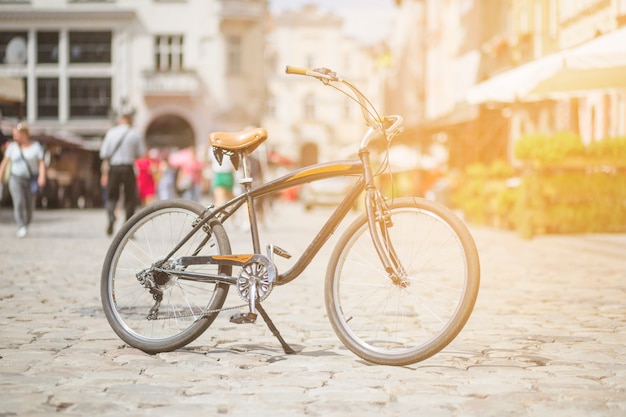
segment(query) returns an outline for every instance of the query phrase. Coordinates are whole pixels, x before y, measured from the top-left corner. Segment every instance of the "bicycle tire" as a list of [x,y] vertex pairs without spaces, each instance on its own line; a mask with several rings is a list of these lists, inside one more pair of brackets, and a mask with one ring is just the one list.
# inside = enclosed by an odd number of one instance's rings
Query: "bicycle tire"
[[[101,278],[101,297],[105,315],[114,332],[126,343],[147,353],[154,354],[178,349],[190,343],[202,334],[214,321],[228,294],[229,285],[222,283],[204,283],[170,277],[160,288],[164,293],[157,317],[147,318],[155,303],[151,290],[140,282],[137,274],[165,257],[191,228],[193,223],[205,209],[201,204],[187,200],[163,200],[155,203],[141,210],[125,223],[113,240],[104,260]],[[175,253],[173,257],[190,256],[201,247],[200,255],[231,254],[228,237],[221,223],[216,221],[199,231]],[[233,267],[210,265],[195,265],[185,268],[190,272],[214,272],[230,275]],[[208,236],[208,240],[205,245],[200,244]]]
[[420,198],[403,198],[394,200],[390,207],[390,216],[393,226],[387,228],[394,249],[406,273],[403,285],[393,282],[383,268],[372,242],[365,213],[356,219],[340,237],[327,268],[325,284],[325,303],[330,322],[335,332],[346,347],[361,358],[377,364],[402,366],[412,364],[428,358],[445,348],[460,332],[469,318],[477,299],[480,277],[479,257],[473,238],[464,223],[450,210],[440,204]]

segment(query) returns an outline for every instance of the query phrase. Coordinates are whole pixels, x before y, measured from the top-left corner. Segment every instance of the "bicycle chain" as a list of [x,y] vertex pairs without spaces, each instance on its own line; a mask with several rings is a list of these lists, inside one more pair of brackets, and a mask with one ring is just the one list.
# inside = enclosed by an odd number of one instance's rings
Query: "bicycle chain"
[[[198,320],[205,318],[207,315],[220,312],[222,311],[237,310],[248,306],[248,304],[244,304],[236,306],[203,311]],[[207,213],[210,213],[214,205],[210,205],[199,215],[193,223],[191,227],[196,227],[198,223],[203,220]],[[190,313],[184,313],[186,314],[177,315],[176,318],[196,317],[196,314]],[[145,282],[145,278],[140,278],[138,274],[138,280],[152,292],[151,285],[146,286]],[[207,224],[203,225],[203,231],[210,235],[210,226]],[[166,320],[172,317],[158,317],[149,319],[150,320]],[[160,304],[160,302],[155,294],[153,294],[153,298],[155,298],[156,304]],[[159,272],[165,272],[160,268],[155,268],[153,269]],[[156,306],[156,315],[158,315],[158,306]],[[148,317],[152,314],[153,307]]]
[[[203,319],[208,315],[214,313],[220,312],[222,311],[237,310],[248,306],[248,304],[243,304],[236,306],[223,308],[203,311],[201,315],[197,320]],[[195,317],[197,314],[189,313],[174,316],[177,318],[191,317]],[[158,317],[151,320],[165,320],[173,318],[171,317]]]
[[[155,305],[151,309],[148,315],[148,320],[166,320],[172,317],[158,317],[158,311],[162,297],[162,294],[155,283],[154,277],[148,277],[143,270],[141,274],[137,274],[138,281],[152,294],[155,301]],[[210,310],[203,310],[198,320],[207,317],[207,315],[223,311],[236,310],[248,306],[248,303],[236,306]],[[196,317],[198,314],[190,313],[183,313],[185,314],[176,315],[177,318],[192,317]],[[164,272],[163,268],[154,268],[154,271],[160,272]]]

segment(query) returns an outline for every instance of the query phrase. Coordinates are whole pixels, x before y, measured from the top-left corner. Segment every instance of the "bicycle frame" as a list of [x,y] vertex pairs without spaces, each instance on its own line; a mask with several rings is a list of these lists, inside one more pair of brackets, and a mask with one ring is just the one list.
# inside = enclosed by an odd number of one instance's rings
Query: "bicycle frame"
[[[190,256],[178,258],[177,262],[179,266],[186,266],[194,264],[223,264],[237,266],[242,266],[256,255],[262,255],[260,246],[255,203],[259,198],[302,184],[334,177],[345,176],[359,176],[351,190],[337,207],[300,257],[290,269],[282,274],[278,275],[274,285],[282,285],[291,281],[300,275],[326,242],[353,206],[359,196],[366,187],[366,171],[363,162],[358,159],[317,164],[302,168],[254,188],[250,187],[249,183],[244,183],[244,192],[213,210],[209,208],[195,225],[181,240],[161,262],[165,262],[197,232],[206,224],[216,220],[223,223],[243,205],[247,203],[250,222],[250,228],[254,254],[238,254],[218,256]],[[163,270],[176,274],[181,278],[201,281],[220,282],[235,284],[236,278],[216,274],[200,273],[179,270],[173,271]]]
[[[217,160],[227,155],[236,168],[243,165],[242,193],[219,207],[203,207],[194,202],[181,200],[157,202],[134,215],[120,230],[110,246],[103,264],[100,289],[104,314],[114,330],[123,341],[150,354],[173,351],[195,341],[223,311],[240,309],[246,305],[233,306],[225,303],[231,286],[248,305],[248,310],[231,315],[230,322],[236,324],[255,323],[260,314],[287,354],[296,352],[282,337],[262,305],[275,285],[283,285],[300,276],[348,215],[358,199],[364,197],[365,211],[346,226],[328,260],[324,289],[326,312],[333,329],[345,346],[358,356],[373,363],[403,366],[428,358],[448,345],[464,326],[475,304],[480,278],[478,252],[469,230],[453,212],[437,203],[412,196],[389,201],[379,188],[377,176],[391,168],[388,152],[370,160],[370,142],[381,139],[388,151],[393,138],[402,131],[402,117],[398,115],[381,116],[359,89],[327,68],[314,69],[287,67],[286,73],[313,77],[340,91],[360,105],[368,128],[361,140],[355,159],[317,164],[299,169],[262,185],[252,186],[248,156],[268,138],[266,129],[257,128],[236,132],[215,132],[208,136]],[[266,254],[261,248],[256,208],[260,199],[302,184],[348,175],[356,181],[302,253],[290,262],[286,272],[279,273],[275,256],[291,257],[285,250],[268,243]],[[228,231],[223,226],[245,204],[248,210],[252,248],[233,250]]]
[[[252,189],[247,160],[247,155],[245,151],[238,154],[243,160],[244,177],[241,181],[244,187],[244,192],[214,210],[210,207],[203,213],[192,229],[170,253],[161,262],[165,262],[201,228],[206,224],[212,221],[224,222],[245,203],[247,202],[253,249],[253,254],[238,254],[217,256],[191,256],[178,258],[178,267],[201,263],[237,266],[242,266],[253,259],[263,263],[265,258],[261,253],[255,203],[261,197],[295,186],[332,177],[351,175],[360,175],[353,188],[335,210],[301,256],[287,272],[276,276],[273,285],[282,285],[295,279],[311,261],[345,217],[361,193],[365,190],[365,205],[372,242],[386,272],[394,282],[401,282],[403,268],[399,263],[393,247],[385,236],[388,223],[385,203],[376,187],[370,160],[369,142],[384,132],[388,139],[396,135],[399,131],[402,120],[400,116],[386,116],[385,120],[374,121],[368,114],[366,98],[355,86],[345,80],[340,80],[356,94],[369,128],[361,140],[357,159],[317,164],[300,169]],[[236,284],[236,278],[212,274],[200,274],[180,271],[166,271],[188,279],[206,280]],[[339,81],[335,74],[327,70],[310,73],[304,69],[287,67],[287,72],[315,76],[327,84],[331,81]],[[196,255],[209,237],[197,249]],[[385,121],[392,124],[383,127]],[[272,271],[274,266],[267,264]],[[268,253],[268,257],[272,257],[273,253]]]

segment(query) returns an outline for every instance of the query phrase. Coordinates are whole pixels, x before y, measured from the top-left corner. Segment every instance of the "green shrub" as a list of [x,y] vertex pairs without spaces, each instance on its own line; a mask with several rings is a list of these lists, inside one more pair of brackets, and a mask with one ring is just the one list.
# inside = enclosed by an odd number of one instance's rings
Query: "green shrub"
[[521,160],[534,162],[543,165],[547,165],[561,161],[568,157],[585,155],[585,148],[579,136],[570,132],[560,132],[551,137],[546,135],[536,134],[527,135],[519,139],[515,144],[514,151],[516,158]]
[[607,138],[599,141],[595,141],[588,145],[587,150],[589,157],[595,160],[599,160],[611,163],[622,164],[626,163],[626,137],[621,137],[619,138]]
[[489,166],[482,164],[475,164],[467,168],[453,197],[456,206],[461,209],[469,222],[517,230],[523,236],[530,237],[538,233],[583,233],[626,232],[626,138],[615,138],[594,142],[586,147],[582,145],[579,137],[570,133],[561,133],[550,137],[543,135],[526,135],[515,144],[515,155],[526,164],[518,184],[514,184],[509,180],[517,174],[506,161],[497,161]]

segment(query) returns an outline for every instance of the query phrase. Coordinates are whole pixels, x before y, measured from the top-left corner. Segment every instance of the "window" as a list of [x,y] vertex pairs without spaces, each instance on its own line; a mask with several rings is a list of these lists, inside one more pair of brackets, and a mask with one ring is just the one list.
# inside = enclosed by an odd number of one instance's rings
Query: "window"
[[311,55],[307,55],[306,60],[306,64],[308,68],[314,68],[315,66],[314,62],[314,57]]
[[304,117],[307,119],[313,119],[315,118],[316,108],[315,103],[315,99],[314,95],[309,93],[305,98],[304,101]]
[[157,70],[164,71],[172,71],[181,70],[183,67],[183,45],[184,37],[181,35],[163,35],[155,37],[155,66]]
[[626,25],[626,0],[619,0],[616,7],[617,7],[617,16],[618,26],[620,27]]
[[0,64],[22,65],[27,63],[27,47],[26,49],[27,32],[9,31],[4,32],[0,32]]
[[70,63],[111,63],[111,53],[112,35],[110,31],[98,32],[85,32],[71,31],[69,34],[69,59]]
[[93,117],[108,117],[109,111],[111,107],[111,78],[70,78],[69,82],[70,90],[70,118]]
[[59,48],[59,32],[37,32],[37,63],[58,63],[59,58],[58,54]]
[[58,118],[58,111],[59,107],[58,103],[59,91],[59,82],[57,78],[39,78],[37,81],[37,114],[39,119],[50,118]]
[[241,74],[241,38],[238,36],[229,36],[227,39],[227,74],[232,75],[237,75]]

